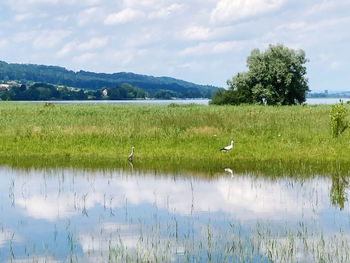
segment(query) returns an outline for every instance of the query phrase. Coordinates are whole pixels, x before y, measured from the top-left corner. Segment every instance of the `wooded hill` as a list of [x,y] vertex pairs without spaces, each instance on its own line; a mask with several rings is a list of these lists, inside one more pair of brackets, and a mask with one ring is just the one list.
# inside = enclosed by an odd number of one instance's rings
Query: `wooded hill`
[[0,81],[5,82],[14,80],[24,84],[36,82],[45,83],[89,90],[101,90],[105,88],[111,88],[120,87],[127,84],[145,91],[149,97],[162,98],[168,98],[172,97],[183,98],[210,98],[217,89],[217,87],[206,85],[198,85],[190,82],[168,77],[156,77],[123,72],[111,74],[82,71],[75,72],[62,67],[30,64],[17,64],[0,61]]

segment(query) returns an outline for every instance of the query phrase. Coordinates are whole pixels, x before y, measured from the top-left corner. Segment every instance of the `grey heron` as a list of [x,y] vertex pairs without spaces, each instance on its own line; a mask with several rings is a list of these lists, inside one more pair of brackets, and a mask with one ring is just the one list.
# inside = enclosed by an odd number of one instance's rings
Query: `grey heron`
[[234,142],[235,141],[231,140],[231,144],[228,146],[221,148],[220,151],[227,152],[233,148]]
[[128,162],[131,168],[131,173],[133,173],[133,164],[132,160],[129,160],[128,158]]
[[134,153],[134,146],[131,147],[131,152],[128,157],[128,160],[131,161],[132,161],[132,160]]

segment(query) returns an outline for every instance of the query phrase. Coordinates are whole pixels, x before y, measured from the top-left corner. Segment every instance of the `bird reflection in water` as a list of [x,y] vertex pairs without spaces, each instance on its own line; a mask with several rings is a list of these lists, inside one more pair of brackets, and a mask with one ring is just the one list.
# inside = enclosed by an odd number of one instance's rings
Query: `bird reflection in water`
[[230,174],[232,179],[233,176],[233,172],[232,169],[228,168],[224,168],[224,171]]

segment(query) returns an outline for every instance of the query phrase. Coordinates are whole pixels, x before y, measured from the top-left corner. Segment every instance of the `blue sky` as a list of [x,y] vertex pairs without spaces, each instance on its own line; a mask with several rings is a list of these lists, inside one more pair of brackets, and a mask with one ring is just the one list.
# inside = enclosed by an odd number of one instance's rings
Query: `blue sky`
[[253,48],[265,49],[270,44],[281,43],[291,48],[304,50],[310,61],[307,65],[310,89],[314,91],[333,90],[350,90],[350,53],[348,48],[350,41],[350,0],[159,0],[0,0],[0,60],[8,62],[58,65],[74,70],[85,70],[110,73],[123,71],[158,76],[169,76],[201,84],[209,84],[225,87],[226,80],[239,72],[246,71],[246,58]]

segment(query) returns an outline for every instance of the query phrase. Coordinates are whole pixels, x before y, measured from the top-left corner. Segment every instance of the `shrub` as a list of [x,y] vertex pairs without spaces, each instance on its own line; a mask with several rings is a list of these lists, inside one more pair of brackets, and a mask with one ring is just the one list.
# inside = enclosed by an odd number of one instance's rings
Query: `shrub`
[[348,122],[345,118],[346,118],[347,109],[344,106],[343,102],[340,99],[340,103],[333,105],[330,112],[330,123],[332,135],[333,137],[337,137],[343,133],[348,127],[349,123]]

